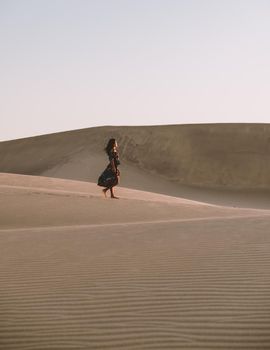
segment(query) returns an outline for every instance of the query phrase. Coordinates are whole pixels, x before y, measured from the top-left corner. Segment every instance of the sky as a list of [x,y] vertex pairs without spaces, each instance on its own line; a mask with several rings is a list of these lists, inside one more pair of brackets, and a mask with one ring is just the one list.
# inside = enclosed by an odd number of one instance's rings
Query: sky
[[147,125],[239,122],[270,123],[270,0],[27,0],[0,0],[0,141],[70,130],[106,125]]

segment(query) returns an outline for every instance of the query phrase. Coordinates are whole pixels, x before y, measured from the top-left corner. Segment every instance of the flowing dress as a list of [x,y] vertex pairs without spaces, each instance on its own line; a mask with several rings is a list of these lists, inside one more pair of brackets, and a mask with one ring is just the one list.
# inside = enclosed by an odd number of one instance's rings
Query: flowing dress
[[[109,161],[110,161],[106,168],[99,177],[98,180],[98,185],[107,188],[116,186],[119,182],[120,170],[119,172],[118,165],[120,165],[120,164],[118,152],[116,150],[112,149],[109,153]],[[114,172],[112,168],[111,162],[113,160],[116,171],[116,173]]]

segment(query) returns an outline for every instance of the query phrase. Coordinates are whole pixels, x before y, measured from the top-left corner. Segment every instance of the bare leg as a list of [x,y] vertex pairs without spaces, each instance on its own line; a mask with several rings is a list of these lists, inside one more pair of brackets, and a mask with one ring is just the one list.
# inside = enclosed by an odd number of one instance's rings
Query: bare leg
[[107,192],[109,188],[106,188],[102,190],[103,193],[106,199],[107,196],[106,193]]
[[114,195],[113,187],[111,187],[110,190],[111,194],[111,198],[118,199],[120,199]]

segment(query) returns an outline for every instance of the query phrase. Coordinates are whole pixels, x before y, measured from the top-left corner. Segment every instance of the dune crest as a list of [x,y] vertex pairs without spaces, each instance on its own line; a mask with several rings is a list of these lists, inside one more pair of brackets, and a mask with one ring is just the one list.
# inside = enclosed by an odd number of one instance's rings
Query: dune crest
[[160,175],[165,179],[182,185],[217,188],[248,189],[265,189],[270,187],[270,164],[269,160],[270,148],[270,124],[200,124],[198,125],[138,126],[101,127],[77,130],[10,141],[0,142],[0,171],[34,175],[42,175],[53,176],[83,180],[88,179],[102,169],[106,160],[102,150],[109,137],[116,137],[119,143],[122,161],[146,172]]
[[234,218],[246,216],[268,215],[268,210],[244,209],[237,209],[208,204],[176,197],[119,187],[117,192],[121,200],[105,199],[99,186],[93,183],[45,177],[0,173],[0,192],[2,200],[0,204],[0,228],[20,228],[65,226],[72,225],[81,227],[95,225],[107,225],[131,223],[159,223],[171,221],[183,221],[191,219],[217,218],[230,217]]

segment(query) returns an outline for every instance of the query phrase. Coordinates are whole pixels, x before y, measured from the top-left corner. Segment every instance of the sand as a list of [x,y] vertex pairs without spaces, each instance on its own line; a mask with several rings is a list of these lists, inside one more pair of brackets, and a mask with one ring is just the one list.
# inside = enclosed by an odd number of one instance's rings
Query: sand
[[[101,171],[107,158],[103,151],[104,146],[110,137],[116,137],[120,148],[120,154],[123,165],[131,165],[140,170],[153,174],[159,175],[164,179],[175,182],[179,185],[194,186],[204,188],[246,190],[265,190],[270,188],[270,124],[195,124],[190,125],[134,126],[112,126],[89,128],[2,142],[0,142],[0,172],[53,176],[78,180],[96,181],[97,172]],[[128,177],[122,186],[133,188],[134,180],[130,181]],[[139,185],[139,181],[135,181]]]
[[257,350],[270,348],[270,235],[270,211],[258,208],[236,208],[132,189],[121,186],[116,189],[119,200],[104,198],[99,187],[94,183],[37,176],[7,174],[1,173],[0,181],[0,350],[82,349],[252,349]]
[[121,169],[121,186],[133,189],[179,197],[207,203],[230,206],[270,209],[270,163],[269,158],[270,142],[270,124],[200,124],[194,125],[134,126],[107,126],[75,130],[8,141],[0,143],[0,172],[45,176],[91,182],[95,182],[98,177],[105,167],[108,160],[103,148],[110,137],[116,137],[120,148]]
[[[269,150],[270,126],[266,124],[210,124],[137,127],[111,127],[91,128],[4,142],[0,142],[0,350],[90,349],[161,350],[179,349],[231,349],[270,349],[270,204],[269,195],[270,181]],[[103,149],[108,137],[116,137],[120,146],[121,164],[121,179],[116,191],[119,201],[104,197],[96,181],[108,161]]]

